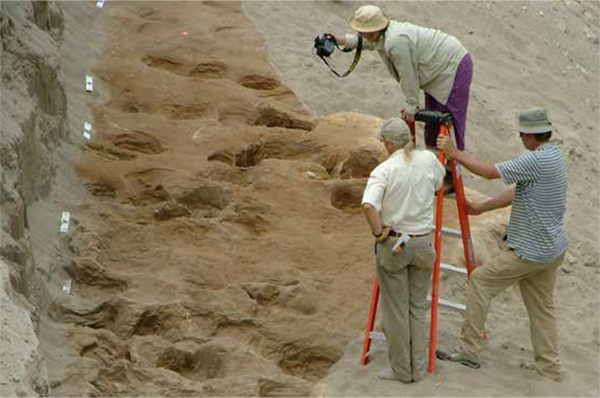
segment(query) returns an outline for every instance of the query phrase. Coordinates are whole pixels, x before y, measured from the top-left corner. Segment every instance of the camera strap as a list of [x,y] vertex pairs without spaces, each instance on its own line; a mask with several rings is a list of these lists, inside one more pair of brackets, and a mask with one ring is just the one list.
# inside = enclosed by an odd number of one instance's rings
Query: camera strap
[[[345,73],[341,75],[330,66],[325,57],[319,56],[330,70],[338,77],[343,78],[349,75],[355,68],[359,61],[361,55],[363,39],[359,34],[358,39],[358,43],[353,61],[349,68]],[[344,52],[349,52],[353,50],[342,49],[336,45],[339,49]]]

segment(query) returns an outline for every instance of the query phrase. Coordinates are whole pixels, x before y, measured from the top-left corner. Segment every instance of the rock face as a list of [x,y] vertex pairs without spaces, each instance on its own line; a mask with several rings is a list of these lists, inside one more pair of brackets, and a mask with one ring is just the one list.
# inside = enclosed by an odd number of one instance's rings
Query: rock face
[[0,366],[2,370],[2,382],[0,386],[0,395],[5,397],[12,396],[47,396],[49,392],[49,387],[45,362],[40,350],[39,341],[36,335],[30,313],[35,309],[15,293],[8,276],[8,267],[4,261],[0,260],[0,323],[2,330],[0,337]]
[[49,197],[57,167],[53,157],[54,151],[67,137],[67,105],[65,89],[62,83],[58,52],[64,29],[63,13],[55,2],[1,2],[0,7],[0,28],[2,44],[2,101],[0,155],[2,174],[0,202],[1,208],[1,245],[0,249],[2,278],[2,344],[0,350],[3,378],[2,395],[48,395],[49,389],[45,365],[35,333],[44,301],[44,272],[37,264],[33,255],[31,229],[37,227],[28,214],[28,210],[34,203]]

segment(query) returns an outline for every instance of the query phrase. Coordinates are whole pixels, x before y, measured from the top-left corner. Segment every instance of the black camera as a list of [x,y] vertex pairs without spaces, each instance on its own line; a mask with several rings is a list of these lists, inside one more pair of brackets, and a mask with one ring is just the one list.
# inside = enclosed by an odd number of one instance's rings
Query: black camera
[[314,43],[314,51],[318,56],[335,75],[341,78],[348,76],[354,69],[359,61],[362,49],[362,36],[358,35],[358,41],[354,58],[351,66],[345,73],[341,74],[331,68],[327,60],[333,53],[336,47],[343,52],[349,52],[353,51],[352,49],[340,48],[337,43],[335,38],[332,34],[326,33],[315,38]]
[[320,57],[329,57],[334,51],[336,46],[336,42],[334,36],[330,34],[323,34],[316,37],[314,43],[314,49],[316,50],[316,54]]

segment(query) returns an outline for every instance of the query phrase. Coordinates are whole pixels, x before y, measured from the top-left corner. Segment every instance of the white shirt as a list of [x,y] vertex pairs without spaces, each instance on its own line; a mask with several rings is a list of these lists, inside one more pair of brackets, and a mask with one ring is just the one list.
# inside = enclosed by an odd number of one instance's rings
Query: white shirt
[[375,207],[379,213],[383,224],[391,227],[396,231],[411,234],[425,234],[431,232],[434,228],[434,219],[433,206],[435,192],[441,188],[445,174],[445,169],[433,153],[426,150],[415,150],[409,163],[405,159],[404,150],[398,150],[374,169],[371,173],[364,192],[362,203],[368,203]]

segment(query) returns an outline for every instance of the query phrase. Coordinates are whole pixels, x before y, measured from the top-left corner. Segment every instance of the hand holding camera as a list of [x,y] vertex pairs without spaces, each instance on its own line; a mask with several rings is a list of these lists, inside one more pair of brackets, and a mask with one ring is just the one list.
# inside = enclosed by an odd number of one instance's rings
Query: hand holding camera
[[314,41],[314,47],[316,54],[320,57],[329,57],[334,51],[337,44],[334,35],[327,33],[321,35],[316,37]]
[[344,52],[348,52],[353,51],[350,49],[340,48],[338,44],[345,45],[345,36],[338,36],[338,40],[333,34],[325,33],[314,38],[314,50],[317,55],[335,75],[341,78],[349,75],[355,68],[359,61],[362,49],[362,36],[358,35],[358,44],[356,48],[356,52],[352,63],[348,70],[344,74],[340,74],[329,66],[327,59],[332,55],[336,47]]

